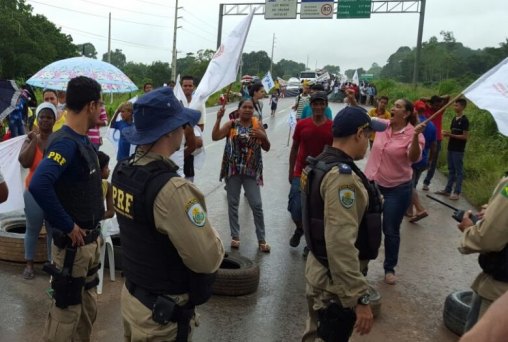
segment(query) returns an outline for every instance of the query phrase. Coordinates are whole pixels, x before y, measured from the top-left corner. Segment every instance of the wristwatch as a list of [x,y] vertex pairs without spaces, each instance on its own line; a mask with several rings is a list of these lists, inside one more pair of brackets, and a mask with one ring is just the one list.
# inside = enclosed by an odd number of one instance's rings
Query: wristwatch
[[361,305],[369,305],[370,303],[370,298],[369,294],[365,294],[358,298],[358,299],[357,303]]

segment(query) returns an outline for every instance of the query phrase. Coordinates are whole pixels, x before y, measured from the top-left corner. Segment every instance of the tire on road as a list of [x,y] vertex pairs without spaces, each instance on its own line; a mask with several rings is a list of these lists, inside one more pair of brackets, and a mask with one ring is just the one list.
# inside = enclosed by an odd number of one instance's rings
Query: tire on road
[[[22,263],[26,261],[24,257],[24,243],[26,227],[26,220],[24,216],[15,216],[13,217],[5,217],[0,220],[0,259],[5,261],[18,262]],[[38,239],[36,251],[33,262],[40,263],[47,261],[47,255],[46,234],[45,229],[42,229]]]
[[240,296],[250,294],[256,291],[259,285],[260,273],[259,266],[249,259],[242,256],[229,254],[225,257],[217,273],[216,279],[212,288],[213,294],[217,295],[232,296]]
[[459,336],[463,335],[465,325],[471,306],[473,294],[473,291],[458,291],[452,293],[448,295],[445,301],[443,313],[443,320],[446,327],[453,332]]

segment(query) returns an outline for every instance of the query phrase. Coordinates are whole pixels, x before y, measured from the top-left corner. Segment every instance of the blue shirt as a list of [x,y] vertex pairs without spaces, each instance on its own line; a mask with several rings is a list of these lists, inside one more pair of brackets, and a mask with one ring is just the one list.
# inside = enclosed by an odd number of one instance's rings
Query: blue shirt
[[[428,163],[429,153],[433,142],[437,141],[437,134],[435,125],[429,121],[423,132],[424,137],[425,139],[425,143],[424,148],[422,152],[422,159],[418,162],[413,164],[412,167],[417,169],[421,169],[426,167]],[[421,115],[419,117],[420,122],[426,120],[425,116]]]
[[[74,220],[65,210],[58,197],[55,190],[55,184],[58,180],[63,179],[73,182],[78,182],[86,176],[84,173],[87,168],[81,164],[86,162],[79,156],[78,144],[70,139],[61,139],[51,143],[46,149],[45,155],[35,171],[30,184],[29,190],[38,204],[43,210],[46,218],[52,226],[66,233],[70,233],[74,226]],[[75,136],[85,144],[92,144],[87,136],[79,134],[64,124],[61,129]]]
[[114,128],[115,128],[120,131],[120,135],[118,143],[117,160],[122,160],[127,158],[130,156],[130,152],[131,144],[127,141],[122,132],[123,129],[132,125],[132,123],[129,123],[123,120],[118,121],[114,123]]
[[[302,112],[300,119],[304,119],[312,116],[312,109],[310,105],[311,104],[306,104]],[[328,119],[332,120],[332,112],[329,106],[328,105],[325,109],[325,115]]]
[[9,115],[9,121],[12,123],[18,122],[22,121],[23,116],[23,112],[25,104],[25,102],[24,98],[20,98],[19,102],[17,103],[15,108]]

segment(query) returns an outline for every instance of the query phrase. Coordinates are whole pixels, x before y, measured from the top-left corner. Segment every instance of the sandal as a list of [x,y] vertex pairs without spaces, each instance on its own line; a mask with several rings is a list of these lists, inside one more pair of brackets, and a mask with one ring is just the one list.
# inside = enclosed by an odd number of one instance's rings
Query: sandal
[[265,253],[270,253],[271,248],[269,244],[265,242],[263,243],[259,243],[259,251]]
[[232,239],[231,244],[231,248],[239,249],[240,245],[240,240],[238,240]]
[[412,217],[409,221],[411,223],[415,223],[424,218],[428,216],[428,213],[426,211],[422,211],[424,212],[419,213]]
[[34,274],[34,270],[30,268],[26,267],[23,272],[23,278],[27,280],[29,280],[33,279],[35,275]]

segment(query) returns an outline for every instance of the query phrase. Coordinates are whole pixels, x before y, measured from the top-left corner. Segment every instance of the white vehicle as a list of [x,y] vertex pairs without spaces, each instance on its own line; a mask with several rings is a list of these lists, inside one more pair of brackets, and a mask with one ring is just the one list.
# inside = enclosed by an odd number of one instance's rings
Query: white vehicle
[[286,90],[286,96],[288,97],[292,96],[296,96],[299,94],[300,94],[301,83],[299,79],[294,77],[292,77],[287,81]]
[[300,81],[305,81],[311,83],[315,83],[319,75],[316,71],[306,70],[308,71],[304,71],[300,72]]

